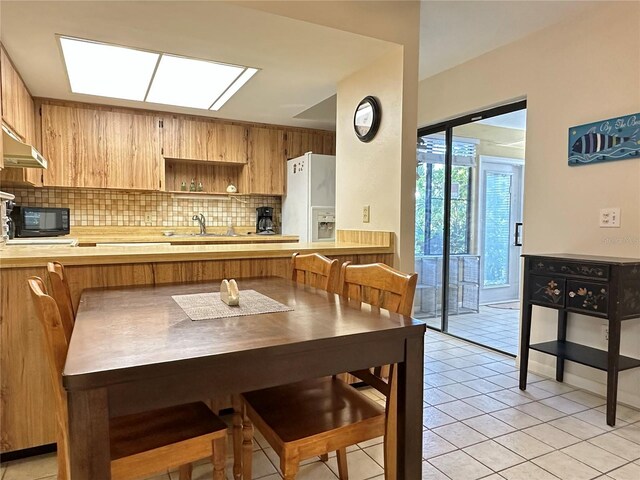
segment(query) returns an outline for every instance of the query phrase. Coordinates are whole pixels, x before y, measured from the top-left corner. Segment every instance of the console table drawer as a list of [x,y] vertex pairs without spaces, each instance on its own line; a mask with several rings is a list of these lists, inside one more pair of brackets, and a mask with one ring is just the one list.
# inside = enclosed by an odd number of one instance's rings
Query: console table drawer
[[566,307],[592,313],[599,313],[605,316],[608,312],[609,289],[606,283],[587,282],[579,280],[567,280],[567,291]]
[[609,278],[609,266],[604,264],[596,264],[566,261],[559,259],[531,258],[531,269],[532,273],[541,274],[557,274],[569,276],[578,276],[606,280]]
[[531,275],[530,279],[528,296],[530,301],[541,303],[562,308],[565,303],[565,279],[557,277],[536,275]]

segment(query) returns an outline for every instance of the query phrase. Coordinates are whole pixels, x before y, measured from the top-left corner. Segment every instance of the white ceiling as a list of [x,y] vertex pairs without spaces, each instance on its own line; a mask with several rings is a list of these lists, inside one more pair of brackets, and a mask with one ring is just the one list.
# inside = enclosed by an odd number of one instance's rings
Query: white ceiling
[[[34,96],[135,107],[268,123],[335,129],[335,115],[296,116],[335,94],[337,82],[375,60],[391,48],[390,43],[221,2],[148,1],[136,2],[88,1],[55,2],[1,1],[1,40]],[[55,34],[61,34],[105,42],[259,68],[259,72],[217,112],[121,100],[71,93]]]
[[[0,5],[0,25],[1,39],[33,95],[38,96],[143,108],[260,122],[331,129],[335,128],[335,95],[337,82],[385,54],[393,46],[386,42],[219,1],[50,1],[40,2],[1,0]],[[260,72],[217,112],[71,94],[55,35],[62,34],[105,42],[259,68]],[[421,17],[420,79],[433,75],[591,8],[599,2],[569,1],[484,1],[422,1]]]
[[432,76],[497,48],[515,41],[532,33],[579,14],[604,2],[588,1],[547,1],[535,0],[513,1],[497,1],[489,0],[463,1],[453,0],[445,1],[423,0],[421,5],[420,60],[420,80]]

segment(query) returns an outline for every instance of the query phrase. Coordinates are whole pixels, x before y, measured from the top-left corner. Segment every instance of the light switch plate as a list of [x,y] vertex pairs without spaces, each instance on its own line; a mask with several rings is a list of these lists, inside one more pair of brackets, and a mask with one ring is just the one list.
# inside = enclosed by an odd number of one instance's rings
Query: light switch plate
[[599,224],[601,228],[620,228],[620,208],[616,207],[614,208],[606,208],[600,209]]
[[369,223],[370,221],[370,207],[369,205],[365,205],[363,208],[363,212],[362,213],[363,217],[362,219],[363,223]]

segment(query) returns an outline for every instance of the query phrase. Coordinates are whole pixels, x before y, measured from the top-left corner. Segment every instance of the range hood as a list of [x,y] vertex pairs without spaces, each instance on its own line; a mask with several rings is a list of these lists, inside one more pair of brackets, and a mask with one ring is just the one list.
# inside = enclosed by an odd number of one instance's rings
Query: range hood
[[4,125],[2,125],[3,145],[3,155],[5,168],[38,168],[47,169],[47,160],[32,146],[21,141],[20,138]]

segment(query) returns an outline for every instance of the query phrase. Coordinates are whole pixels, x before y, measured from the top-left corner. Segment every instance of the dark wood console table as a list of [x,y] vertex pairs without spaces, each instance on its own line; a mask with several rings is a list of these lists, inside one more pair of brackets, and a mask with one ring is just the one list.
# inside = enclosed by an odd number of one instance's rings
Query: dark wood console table
[[[524,255],[524,272],[519,389],[526,390],[529,351],[530,349],[556,356],[556,381],[563,381],[564,361],[568,360],[602,370],[607,371],[607,425],[615,426],[618,377],[619,371],[639,367],[640,360],[620,355],[621,321],[640,317],[640,259],[606,257],[565,254],[540,254],[536,255]],[[608,347],[606,351],[567,341],[566,336],[568,311],[609,320]],[[558,309],[557,340],[530,345],[532,305]]]

